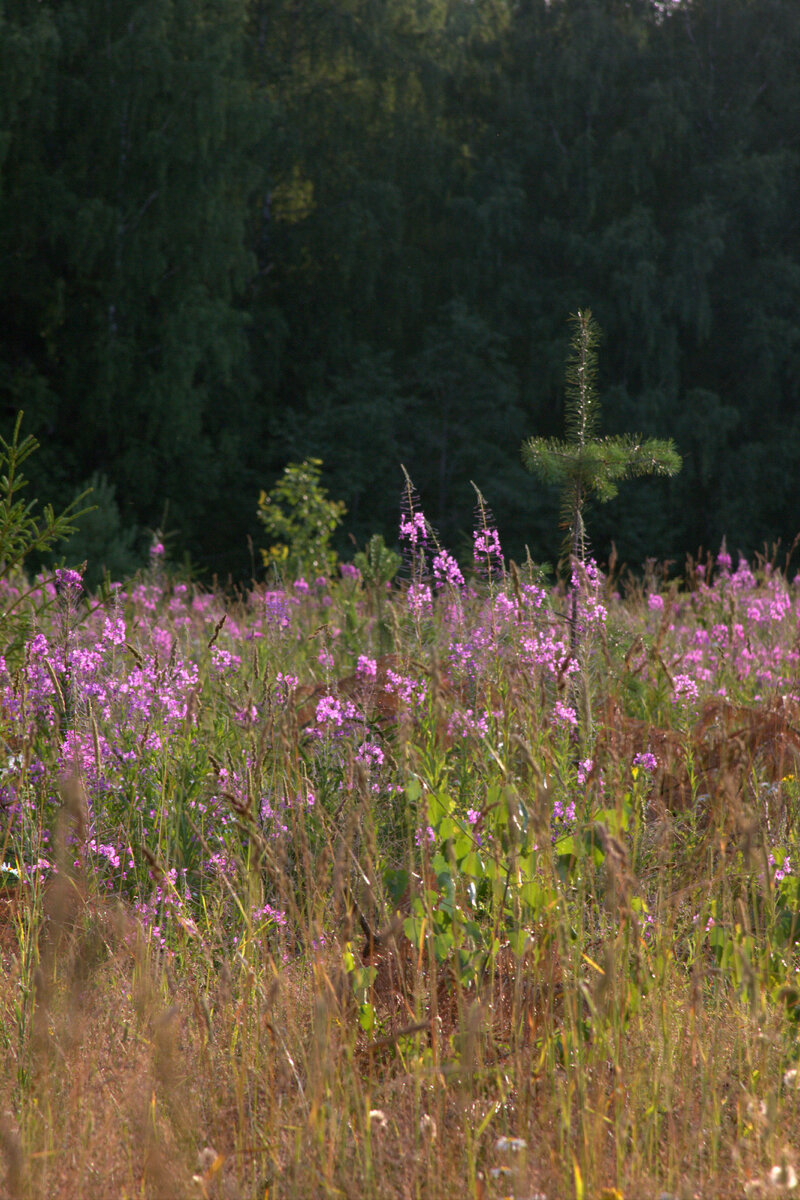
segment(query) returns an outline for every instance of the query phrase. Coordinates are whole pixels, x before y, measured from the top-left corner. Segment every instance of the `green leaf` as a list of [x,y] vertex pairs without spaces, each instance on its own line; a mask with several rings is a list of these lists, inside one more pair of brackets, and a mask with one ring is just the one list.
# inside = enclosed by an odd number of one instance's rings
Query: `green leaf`
[[405,919],[403,923],[403,927],[405,935],[408,939],[416,948],[420,947],[426,922],[424,917],[420,916],[413,916]]
[[[435,828],[443,819],[451,814],[453,810],[453,800],[445,793],[440,793],[429,793],[427,801],[428,817],[428,823]],[[440,835],[443,837],[453,836],[453,832],[446,835]]]
[[398,905],[408,889],[410,877],[408,871],[404,869],[387,868],[383,874],[384,884],[386,888],[390,899],[393,905]]
[[451,930],[447,930],[436,934],[433,939],[434,951],[437,960],[440,964],[446,962],[450,955],[454,944],[454,937]]
[[521,903],[531,909],[533,914],[537,916],[545,909],[549,900],[549,893],[538,880],[530,880],[520,887],[518,893]]
[[456,839],[453,848],[453,852],[457,862],[461,862],[467,855],[475,849],[475,838],[467,835],[462,835]]
[[419,802],[422,792],[422,787],[420,781],[416,778],[409,780],[405,787],[405,792],[406,798],[410,806],[415,806]]
[[474,878],[481,878],[486,874],[483,860],[478,852],[473,850],[461,861],[459,865],[462,872]]
[[[460,833],[460,824],[451,817],[445,817],[439,820],[437,830],[439,838],[443,843],[450,839],[457,838]],[[430,823],[436,827],[437,823],[435,820]]]
[[521,927],[511,931],[508,936],[509,945],[515,957],[521,959],[531,944],[532,940],[529,931]]

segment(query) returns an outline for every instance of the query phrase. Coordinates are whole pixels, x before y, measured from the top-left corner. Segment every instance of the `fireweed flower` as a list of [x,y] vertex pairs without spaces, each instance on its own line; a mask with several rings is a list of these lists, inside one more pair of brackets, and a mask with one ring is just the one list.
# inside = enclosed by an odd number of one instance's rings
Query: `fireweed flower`
[[63,595],[70,596],[74,598],[78,596],[83,586],[83,582],[81,574],[77,571],[72,569],[60,569],[56,570],[55,574],[57,591]]
[[115,846],[110,844],[98,843],[96,839],[92,838],[86,843],[87,849],[106,859],[110,866],[114,868],[119,868],[120,864],[120,858],[118,850]]
[[500,558],[502,553],[497,529],[487,529],[485,530],[474,531],[473,536],[474,543],[473,552],[476,560],[485,556],[495,555]]
[[401,517],[399,535],[401,541],[406,541],[414,548],[425,545],[427,538],[427,524],[423,513],[417,512]]
[[[154,648],[159,656],[163,658],[169,658],[172,650],[173,642],[172,634],[168,630],[160,628],[159,626],[154,626],[151,631],[151,636]],[[217,663],[214,664],[221,670],[221,666]],[[213,646],[212,651],[217,648]]]
[[788,594],[784,592],[778,592],[773,597],[769,604],[769,616],[772,621],[782,621],[785,616],[791,611],[791,600]]
[[357,760],[365,764],[370,767],[383,765],[384,759],[384,753],[380,746],[374,743],[363,742],[359,747],[356,756]]
[[501,577],[504,573],[504,559],[497,529],[493,528],[485,528],[473,531],[473,559],[479,572],[491,579],[496,576]]
[[543,589],[532,584],[523,584],[521,589],[525,605],[535,608],[540,609],[547,599],[547,594]]
[[276,676],[275,689],[275,698],[277,703],[282,704],[287,703],[298,686],[299,680],[297,676],[278,672]]
[[221,647],[215,645],[211,647],[211,661],[214,668],[220,675],[229,674],[238,670],[241,665],[241,657],[232,653]]
[[471,830],[471,835],[475,845],[480,848],[484,843],[483,835],[475,828],[481,820],[481,812],[475,809],[468,809],[466,816],[466,820]]
[[340,701],[332,695],[328,695],[321,698],[316,707],[315,717],[317,725],[322,727],[329,726],[341,727],[344,719],[343,709]]
[[260,907],[252,910],[252,919],[254,924],[270,923],[279,926],[286,926],[288,919],[285,912],[274,907],[267,903]]
[[581,631],[602,627],[606,622],[607,610],[600,600],[600,593],[605,580],[595,561],[591,559],[584,563],[574,561],[571,578],[571,588],[578,591],[578,624]]
[[674,703],[688,704],[697,700],[699,694],[697,684],[690,676],[684,674],[674,675],[673,684],[673,697]]
[[256,724],[258,720],[258,711],[256,706],[253,704],[249,706],[235,711],[234,710],[233,717],[234,722],[241,727],[246,728]]
[[420,827],[415,834],[415,844],[419,847],[426,845],[431,846],[435,843],[436,837],[435,830],[430,826],[425,827]]
[[553,840],[571,828],[576,819],[576,807],[574,801],[568,801],[556,800],[553,804],[553,808],[551,822],[553,829]]
[[278,800],[274,806],[268,797],[263,797],[260,806],[260,815],[262,823],[267,831],[274,837],[278,837],[282,834],[288,833],[288,827],[284,822],[283,816],[287,806],[284,801]]
[[[133,587],[130,594],[130,598],[136,606],[144,609],[149,612],[154,612],[162,595],[160,587],[155,584],[142,582]],[[206,597],[205,600],[207,604],[211,601],[211,597]]]
[[469,631],[469,639],[463,642],[455,641],[451,642],[450,660],[453,667],[463,676],[473,680],[484,673],[488,664],[496,654],[498,649],[495,633],[490,626],[479,625]]
[[566,677],[576,672],[579,668],[578,662],[569,656],[569,650],[566,642],[553,633],[545,631],[530,638],[524,638],[521,645],[523,661],[532,666],[539,666],[555,678]]
[[386,682],[383,689],[390,694],[396,694],[400,700],[408,706],[417,705],[423,702],[427,694],[427,689],[424,681],[418,681],[412,678],[407,678],[389,669],[386,673]]
[[[272,591],[264,593],[264,610],[266,618],[269,624],[273,624],[282,629],[286,629],[290,623],[290,611],[289,606],[290,598],[282,591]],[[291,603],[296,605],[297,601],[291,596]]]
[[483,736],[488,735],[488,713],[477,714],[469,708],[463,711],[457,709],[453,711],[448,722],[448,733],[450,737],[458,736],[466,738],[472,735]]
[[115,646],[120,646],[125,644],[126,638],[126,628],[124,618],[117,616],[109,616],[104,620],[102,642]]
[[650,593],[648,596],[648,608],[652,611],[663,611],[664,607],[664,599],[660,594],[654,593]]
[[558,726],[565,728],[576,728],[578,723],[577,714],[574,708],[563,703],[559,700],[554,703],[552,716],[553,722]]
[[377,675],[377,661],[364,655],[360,655],[357,661],[356,674],[359,678],[370,679],[375,679]]
[[577,780],[580,785],[584,785],[587,781],[594,767],[594,762],[592,758],[588,758],[579,762],[577,769]]
[[464,579],[456,559],[445,549],[439,551],[433,560],[433,572],[437,587],[443,587],[447,585],[458,588],[464,587]]
[[658,766],[658,761],[655,755],[649,752],[638,753],[633,757],[633,766],[640,766],[645,770],[649,772],[655,772]]
[[731,577],[730,583],[734,590],[739,591],[750,591],[754,589],[756,585],[755,577],[750,569],[746,559],[740,556],[736,571]]
[[416,616],[432,613],[433,605],[433,600],[430,587],[426,584],[413,583],[409,585],[407,595],[407,601],[410,612]]
[[500,621],[507,624],[514,621],[517,616],[517,606],[516,602],[501,591],[495,596],[492,608],[494,616]]
[[782,864],[779,866],[774,854],[771,850],[768,857],[769,866],[773,869],[773,883],[777,885],[785,878],[792,874],[791,861],[789,855],[784,856]]
[[[83,734],[76,730],[68,730],[63,739],[59,756],[59,765],[61,777],[68,778],[74,775],[97,783],[102,769],[102,758],[103,744],[107,747],[105,739],[95,747],[93,737],[89,734]],[[96,761],[99,753],[101,762]]]

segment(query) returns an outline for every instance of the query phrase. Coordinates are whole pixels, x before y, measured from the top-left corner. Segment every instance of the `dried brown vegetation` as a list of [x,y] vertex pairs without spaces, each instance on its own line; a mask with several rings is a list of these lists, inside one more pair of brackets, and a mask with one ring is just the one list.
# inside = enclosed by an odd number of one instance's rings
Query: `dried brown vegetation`
[[674,812],[685,811],[697,802],[698,796],[715,796],[729,789],[731,778],[740,781],[743,790],[753,778],[777,785],[783,778],[796,772],[800,761],[800,707],[785,697],[779,697],[755,708],[732,703],[720,698],[709,699],[701,707],[697,717],[686,730],[660,727],[626,716],[617,703],[609,703],[603,716],[596,748],[598,762],[629,763],[637,753],[649,751],[655,754],[659,763],[654,786],[654,799],[660,808]]
[[[669,1161],[696,1150],[710,1087],[718,1087],[723,1139],[747,1118],[746,1097],[734,1042],[747,1034],[745,1016],[720,1039],[718,1010],[697,1003],[698,992],[671,993],[670,1005],[682,1018],[668,1028],[660,1027],[660,1002],[625,1034],[625,1053],[588,1074],[565,1109],[575,1079],[558,1060],[540,1052],[559,1029],[568,1056],[571,1033],[592,1005],[610,1012],[619,1003],[624,945],[611,942],[591,978],[565,989],[558,955],[531,953],[521,965],[505,954],[479,988],[460,988],[425,965],[380,950],[373,995],[389,1021],[380,1037],[355,1036],[336,984],[339,953],[321,954],[311,970],[299,964],[205,973],[155,958],[134,938],[130,916],[91,903],[74,919],[51,960],[47,986],[32,999],[31,1036],[5,1049],[2,1085],[12,1095],[15,1073],[24,1072],[30,1101],[19,1118],[8,1112],[0,1125],[7,1200],[140,1197],[179,1200],[184,1197],[342,1196],[447,1197],[464,1188],[465,1164],[473,1163],[472,1194],[499,1198],[503,1181],[554,1197],[564,1195],[564,1166],[555,1153],[566,1112],[570,1114],[565,1132],[596,1139],[598,1175],[613,1178],[617,1167],[603,1127],[646,1118],[636,1099],[650,1070],[671,1075],[676,1094],[661,1155]],[[508,1161],[495,1147],[496,1132],[512,1126],[536,1132],[553,1157],[530,1151]],[[20,958],[5,956],[0,1008],[6,1029],[12,1026]],[[778,1032],[767,1023],[750,1050],[764,1072],[779,1054]],[[717,1160],[705,1165],[718,1197],[740,1195]],[[657,1195],[639,1174],[638,1195]]]

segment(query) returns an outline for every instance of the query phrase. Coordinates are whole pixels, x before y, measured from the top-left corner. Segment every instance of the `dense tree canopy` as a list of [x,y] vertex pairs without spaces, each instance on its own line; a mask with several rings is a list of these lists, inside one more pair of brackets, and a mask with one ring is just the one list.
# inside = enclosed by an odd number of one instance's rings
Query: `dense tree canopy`
[[32,471],[39,493],[58,504],[94,479],[117,551],[163,519],[200,568],[244,577],[251,570],[247,534],[259,541],[255,502],[290,459],[322,458],[328,490],[347,504],[346,530],[360,543],[377,530],[394,539],[404,462],[443,538],[457,549],[469,532],[473,478],[495,509],[509,551],[552,559],[560,543],[557,496],[521,469],[520,442],[561,430],[570,313],[590,306],[603,332],[598,383],[607,429],[675,439],[685,467],[676,479],[634,486],[594,516],[592,541],[602,556],[613,538],[629,562],[727,542],[748,551],[800,530],[800,125],[800,6],[792,0],[81,0],[0,0],[0,419],[9,430],[17,409],[45,447]]

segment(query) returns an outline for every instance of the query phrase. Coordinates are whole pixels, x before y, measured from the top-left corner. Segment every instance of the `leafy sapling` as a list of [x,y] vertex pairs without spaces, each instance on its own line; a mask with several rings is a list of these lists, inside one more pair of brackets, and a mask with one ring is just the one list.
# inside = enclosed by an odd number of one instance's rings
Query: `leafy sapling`
[[343,502],[331,500],[321,482],[322,461],[315,458],[307,458],[301,463],[290,463],[269,493],[261,491],[258,503],[258,518],[271,536],[279,540],[261,553],[266,567],[276,565],[288,578],[330,576],[336,567],[337,556],[329,542],[347,511]]

